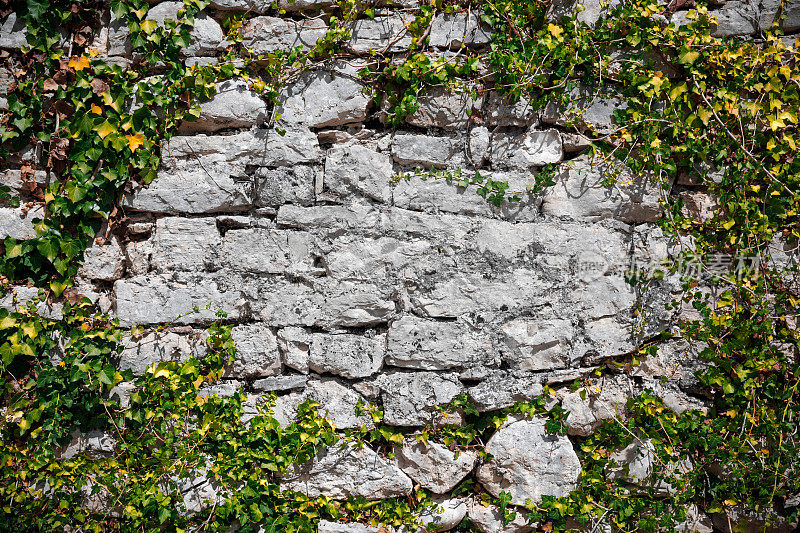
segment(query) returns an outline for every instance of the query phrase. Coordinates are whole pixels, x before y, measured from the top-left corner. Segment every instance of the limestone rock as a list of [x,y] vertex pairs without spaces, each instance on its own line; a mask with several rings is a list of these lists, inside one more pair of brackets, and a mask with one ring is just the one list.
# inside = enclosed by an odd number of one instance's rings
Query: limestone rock
[[383,334],[371,338],[360,335],[342,334],[331,335],[316,333],[312,335],[308,361],[309,369],[319,373],[331,373],[350,379],[365,378],[377,373],[381,368],[386,350],[386,338]]
[[248,83],[243,80],[227,80],[217,84],[217,93],[210,101],[200,103],[200,116],[196,121],[184,121],[179,128],[179,133],[206,132],[212,132],[226,128],[236,128],[249,127],[262,124],[266,119],[266,104],[259,95],[249,89]]
[[238,180],[229,174],[227,165],[215,168],[206,166],[192,161],[181,165],[180,169],[159,171],[157,179],[147,186],[125,196],[122,204],[133,210],[172,214],[197,214],[241,211],[251,206],[250,185],[247,181]]
[[168,330],[147,332],[140,338],[128,336],[124,337],[123,345],[118,366],[120,370],[130,369],[135,376],[143,375],[149,366],[166,361],[184,361],[192,357],[201,357],[205,352],[206,345],[204,337],[200,332],[178,333]]
[[274,229],[248,228],[227,231],[222,243],[220,257],[221,265],[234,271],[261,274],[291,274],[298,275],[312,270],[312,257],[310,253],[313,243],[312,236],[306,232]]
[[208,269],[215,263],[215,256],[221,243],[220,235],[213,218],[199,218],[166,217],[156,220],[156,230],[154,236],[148,241],[150,245],[150,267],[155,271],[165,273],[178,270],[191,271],[201,269]]
[[322,160],[322,154],[315,134],[306,128],[296,126],[284,129],[283,134],[274,128],[264,129],[253,129],[233,135],[205,135],[175,136],[162,146],[162,151],[165,155],[161,163],[165,169],[181,169],[183,165],[197,161],[203,164],[207,172],[216,171],[226,171],[228,175],[244,176],[245,165],[253,165],[275,167],[317,162]]
[[422,319],[407,315],[394,322],[389,329],[386,363],[390,365],[420,370],[443,370],[451,368],[461,368],[494,364],[492,346],[480,332],[475,331],[463,322],[442,322]]
[[33,220],[36,218],[40,219],[44,219],[44,213],[41,207],[37,206],[25,212],[20,208],[4,207],[0,207],[0,240],[8,237],[20,240],[31,239],[36,237]]
[[565,422],[568,434],[573,435],[586,436],[590,435],[605,421],[615,417],[621,420],[625,418],[624,410],[628,397],[632,394],[628,386],[626,377],[620,376],[609,378],[602,378],[597,385],[566,394],[562,401],[562,408],[569,412]]
[[403,445],[395,447],[395,454],[397,458],[399,467],[416,483],[437,494],[443,494],[451,490],[470,473],[477,463],[478,457],[476,452],[469,450],[461,450],[458,457],[444,445],[433,442],[424,443],[415,441],[413,434],[405,439]]
[[511,406],[520,402],[533,399],[541,395],[543,391],[542,378],[538,376],[515,376],[503,371],[491,372],[478,384],[468,389],[467,394],[480,412],[496,410]]
[[490,30],[481,24],[479,14],[474,12],[466,13],[445,14],[441,13],[436,15],[432,22],[429,37],[429,45],[447,48],[459,48],[464,45],[477,45],[489,43],[491,35]]
[[321,281],[312,287],[284,282],[277,282],[272,287],[264,288],[257,303],[258,311],[263,321],[273,326],[355,327],[386,323],[395,315],[395,303],[381,297],[381,292],[375,285],[344,282]]
[[471,129],[469,135],[468,148],[469,158],[475,167],[481,166],[487,157],[489,152],[491,137],[490,133],[487,127],[483,126],[476,126]]
[[548,21],[549,20],[558,22],[562,17],[568,17],[575,16],[576,21],[584,23],[593,28],[600,19],[604,17],[621,3],[619,0],[613,0],[609,2],[605,2],[600,0],[556,0],[551,6],[547,14]]
[[[374,533],[391,531],[390,529],[383,526],[373,526],[354,522],[350,523],[333,522],[325,520],[320,520],[318,524],[317,533]],[[262,531],[258,533],[263,533],[263,529]]]
[[282,205],[278,210],[277,223],[281,226],[303,229],[311,231],[325,231],[334,234],[357,232],[362,233],[376,231],[381,223],[381,214],[370,206],[355,204],[345,206],[322,206],[304,207],[289,205]]
[[418,96],[419,107],[416,111],[405,118],[405,123],[425,128],[434,127],[449,129],[456,129],[466,127],[473,113],[481,108],[483,101],[483,96],[475,96],[467,91],[450,93],[440,89],[435,89],[429,93]]
[[507,323],[501,328],[505,344],[509,347],[507,359],[513,368],[536,371],[567,367],[570,362],[571,343],[575,334],[571,321],[560,319],[540,320],[530,319],[517,319]]
[[393,174],[392,163],[391,159],[388,155],[379,153],[358,145],[336,146],[328,150],[325,166],[324,185],[326,189],[343,196],[347,196],[355,192],[369,197],[380,202],[389,202],[391,195],[390,180]]
[[449,137],[437,137],[421,135],[399,133],[394,136],[392,143],[392,155],[395,161],[402,165],[442,168],[459,166],[464,161],[463,148],[463,142],[457,139]]
[[563,126],[568,122],[578,122],[590,128],[599,134],[608,134],[614,131],[618,126],[615,121],[613,114],[615,110],[627,108],[627,102],[615,96],[606,96],[594,93],[589,88],[582,87],[574,89],[570,93],[571,97],[569,107],[565,109],[561,108],[559,104],[553,101],[549,102],[542,110],[540,114],[541,121],[547,124]]
[[22,19],[18,20],[16,13],[12,11],[4,20],[0,21],[0,48],[19,49],[27,44],[27,30]]
[[366,118],[366,109],[371,99],[363,93],[361,84],[357,78],[357,67],[343,63],[337,63],[327,70],[309,70],[300,74],[298,81],[287,87],[281,96],[282,103],[278,110],[282,115],[281,121],[289,125],[300,124],[313,128],[336,126],[360,122]]
[[[555,178],[556,184],[546,189],[543,197],[542,212],[548,215],[579,221],[595,221],[607,218],[613,218],[629,223],[653,222],[661,216],[657,186],[650,183],[648,178],[633,176],[629,170],[619,164],[610,165],[593,159],[587,155],[582,155],[562,166],[562,170]],[[604,174],[610,172],[616,173],[615,183],[609,187],[602,184]]]
[[124,257],[122,249],[116,237],[112,236],[108,241],[101,245],[94,240],[84,253],[84,262],[78,270],[77,276],[83,278],[88,279],[108,281],[113,281],[120,278],[124,272]]
[[259,379],[253,382],[251,386],[254,390],[264,392],[283,391],[299,389],[303,389],[307,386],[308,377],[304,375],[277,375],[279,376],[268,377]]
[[274,169],[260,168],[256,171],[255,198],[255,205],[262,207],[278,207],[287,203],[303,205],[310,205],[314,200],[314,192],[315,182],[319,173],[315,167],[301,165],[295,165],[291,167],[281,167]]
[[[224,32],[219,24],[205,13],[200,11],[195,17],[194,25],[190,31],[190,42],[188,46],[182,49],[182,53],[187,56],[198,56],[211,55],[218,50],[223,49],[226,44]],[[162,27],[167,19],[178,20],[178,11],[184,7],[183,2],[167,1],[158,4],[150,8],[145,17],[149,20],[156,20]]]
[[[477,193],[477,186],[459,187],[456,179],[449,182],[443,179],[425,179],[415,178],[401,180],[395,185],[393,197],[394,205],[407,209],[432,213],[442,212],[489,217],[497,217],[509,220],[525,221],[540,219],[539,208],[541,201],[538,197],[526,193],[527,189],[535,184],[535,174],[531,172],[480,172],[481,176],[488,177],[497,181],[503,181],[509,184],[509,196],[512,192],[521,198],[518,202],[504,201],[498,208]],[[470,171],[464,171],[467,176]]]
[[245,21],[241,28],[243,46],[252,50],[257,54],[269,53],[281,50],[288,52],[299,46],[304,51],[313,47],[320,38],[324,37],[328,30],[327,26],[324,21],[315,18],[298,21],[267,16],[258,16]]
[[373,420],[366,408],[366,404],[360,394],[333,379],[309,380],[306,390],[307,397],[319,403],[319,411],[321,415],[330,420],[339,428],[344,429],[364,427],[370,428],[374,426]]
[[448,531],[454,528],[463,520],[467,513],[467,500],[463,498],[450,498],[446,496],[434,496],[431,498],[434,503],[434,507],[424,510],[419,516],[421,523],[426,526],[424,531],[433,532]]
[[[645,489],[652,489],[657,495],[664,496],[675,494],[677,490],[670,482],[671,478],[679,479],[694,471],[694,466],[688,456],[677,461],[664,464],[657,458],[654,446],[649,439],[642,441],[636,440],[624,448],[615,451],[609,456],[616,466],[610,467],[607,472],[608,477],[612,479],[621,479]],[[668,478],[658,480],[652,477],[657,473]]]
[[560,134],[555,130],[539,131],[533,130],[521,135],[500,132],[494,135],[490,147],[490,157],[493,167],[525,170],[550,163],[559,163],[563,158],[563,151]]
[[288,327],[280,329],[277,336],[278,345],[283,355],[283,361],[285,365],[303,373],[308,373],[309,369],[308,363],[311,340],[311,336],[305,329],[297,327]]
[[236,356],[234,361],[226,371],[226,376],[241,378],[248,378],[278,375],[281,370],[281,360],[276,337],[269,329],[259,324],[243,324],[235,326],[232,330],[232,335],[236,348]]
[[436,407],[448,403],[459,394],[463,388],[455,375],[429,372],[405,373],[392,372],[381,374],[376,380],[381,393],[386,423],[392,425],[421,426],[435,422],[440,422],[442,417]]
[[350,496],[360,496],[370,500],[375,500],[408,495],[412,490],[412,481],[392,462],[386,461],[365,445],[359,447],[353,444],[340,443],[322,450],[310,461],[302,465],[294,465],[287,470],[281,484],[281,490],[293,490],[302,492],[313,498],[325,496],[335,499],[345,499]]
[[535,503],[540,503],[543,495],[556,496],[565,496],[576,489],[581,467],[580,462],[568,438],[561,435],[549,435],[545,429],[545,419],[538,417],[531,420],[520,420],[507,425],[496,432],[487,443],[486,450],[493,458],[477,470],[477,478],[490,493],[498,497],[503,490],[511,494],[511,503],[524,506],[526,498]]
[[377,16],[373,18],[359,19],[353,24],[349,46],[354,52],[365,53],[371,50],[378,52],[397,52],[406,50],[412,41],[412,35],[406,28],[408,23],[413,21],[413,15],[399,14],[392,14],[387,16]]
[[528,533],[533,531],[533,525],[529,524],[521,512],[517,512],[516,517],[509,524],[504,524],[502,509],[493,505],[485,505],[474,498],[468,499],[468,515],[469,519],[478,529],[484,533]]
[[517,126],[521,127],[530,126],[534,126],[538,123],[539,117],[539,112],[533,109],[529,99],[523,94],[518,100],[514,100],[507,96],[494,91],[489,94],[486,104],[484,112],[486,124],[490,126],[499,126],[503,127],[512,126]]
[[75,430],[70,433],[71,439],[56,455],[62,459],[72,459],[79,455],[84,454],[92,458],[96,458],[113,453],[116,446],[116,440],[113,434],[99,430],[92,430],[87,433],[82,433],[78,430]]
[[406,272],[410,278],[414,265],[422,261],[431,254],[432,244],[422,239],[399,239],[392,237],[374,238],[345,235],[335,239],[325,257],[325,266],[328,276],[338,279],[367,281],[390,280],[397,276],[406,277]]
[[[182,323],[208,323],[216,319],[216,310],[221,308],[228,312],[228,318],[234,319],[240,316],[243,310],[240,291],[233,289],[227,291],[225,286],[228,280],[223,280],[215,276],[196,278],[189,277],[179,278],[160,276],[137,276],[131,278],[115,281],[113,293],[116,315],[123,327],[170,322],[198,307],[199,312],[183,316],[177,322]],[[211,308],[205,309],[208,304]]]

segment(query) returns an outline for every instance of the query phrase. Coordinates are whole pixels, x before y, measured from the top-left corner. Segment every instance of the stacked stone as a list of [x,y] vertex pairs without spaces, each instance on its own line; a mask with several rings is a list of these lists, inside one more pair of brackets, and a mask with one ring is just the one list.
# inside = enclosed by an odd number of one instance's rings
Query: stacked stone
[[[424,519],[447,530],[466,516],[486,533],[531,531],[521,518],[503,526],[499,509],[447,494],[466,477],[474,476],[489,493],[509,492],[515,505],[575,490],[581,465],[573,447],[606,420],[625,417],[625,400],[649,387],[676,411],[705,408],[692,374],[700,364],[686,344],[673,340],[630,373],[588,379],[603,359],[632,353],[643,341],[669,329],[675,318],[663,309],[679,285],[669,278],[640,294],[623,279],[630,266],[654,264],[669,254],[672,246],[657,227],[660,195],[669,193],[621,166],[580,154],[587,140],[564,127],[566,112],[553,105],[535,113],[522,101],[513,103],[493,92],[483,94],[434,92],[420,98],[420,107],[396,131],[384,125],[386,110],[373,105],[357,75],[374,50],[388,55],[406,53],[412,37],[405,30],[414,1],[353,24],[348,56],[303,73],[281,93],[279,125],[266,126],[272,108],[241,79],[222,82],[196,122],[187,123],[162,149],[163,165],[155,182],[124,197],[123,205],[131,220],[126,241],[113,238],[88,249],[77,287],[126,326],[150,327],[142,338],[128,338],[119,365],[141,375],[150,363],[187,358],[204,350],[204,329],[222,308],[235,323],[236,359],[209,395],[247,391],[249,416],[269,393],[278,393],[275,418],[287,425],[304,399],[313,398],[340,429],[373,424],[356,406],[367,401],[383,406],[386,424],[411,427],[462,420],[460,412],[445,416],[436,407],[464,393],[483,411],[493,411],[540,395],[546,384],[558,391],[551,403],[568,409],[568,436],[547,435],[542,418],[509,420],[486,444],[493,459],[482,463],[472,451],[456,456],[442,444],[406,441],[389,460],[368,447],[336,446],[287,473],[283,486],[315,496],[380,498],[408,495],[416,484],[434,492],[444,512]],[[288,14],[278,17],[267,0],[217,0],[198,19],[185,53],[189,62],[210,61],[227,43],[219,22],[228,10],[249,12],[243,26],[244,44],[260,52],[311,46],[328,31],[324,17],[303,17],[331,7],[330,0],[279,1]],[[438,179],[389,182],[396,173],[417,168],[475,171],[525,191],[545,164],[563,163],[553,185],[539,195],[525,194],[520,202],[491,206],[473,190]],[[490,40],[476,13],[435,16],[430,30],[428,53],[443,55],[464,46],[481,50]],[[573,100],[595,131],[612,131],[612,111],[625,103],[580,90]],[[111,60],[125,65],[130,51],[125,24],[110,17],[95,46]],[[0,207],[0,237],[31,238],[33,213]],[[620,451],[619,462],[635,465],[627,475],[632,486],[648,487],[648,448]],[[1,47],[19,48],[25,29],[9,17],[3,24]],[[162,2],[151,7],[150,16],[160,22],[175,15],[180,3]],[[202,478],[187,490],[187,501],[200,500],[213,492]],[[733,15],[720,21],[720,34],[753,33],[735,24]],[[709,531],[706,518],[697,512],[683,531]],[[22,288],[0,301],[6,308],[33,295]],[[320,531],[360,531],[358,526],[322,522]],[[154,329],[195,307],[202,308],[163,332]],[[91,449],[85,436],[77,436],[72,454]],[[607,170],[619,175],[614,186],[603,185]],[[0,183],[12,185],[19,176],[7,170]],[[567,385],[582,378],[587,387],[572,393]],[[717,11],[734,12],[742,2],[728,2]]]

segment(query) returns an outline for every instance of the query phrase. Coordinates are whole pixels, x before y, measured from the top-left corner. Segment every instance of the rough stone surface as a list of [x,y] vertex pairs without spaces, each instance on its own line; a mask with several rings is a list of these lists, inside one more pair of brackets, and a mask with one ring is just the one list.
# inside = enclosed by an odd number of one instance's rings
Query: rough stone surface
[[143,375],[151,365],[166,361],[184,361],[192,356],[199,357],[205,353],[205,341],[202,334],[193,331],[180,333],[167,330],[159,332],[149,332],[140,338],[127,337],[124,341],[119,364],[119,369],[129,369],[136,375]]
[[469,13],[439,14],[433,19],[429,36],[429,45],[448,48],[458,48],[464,45],[477,45],[489,43],[491,35],[490,30],[481,24],[479,14],[473,12]]
[[84,262],[78,271],[78,277],[89,279],[107,281],[113,281],[120,278],[124,272],[124,257],[122,249],[117,238],[113,236],[106,242],[102,244],[95,241],[87,248],[84,254]]
[[324,187],[340,196],[347,196],[354,192],[381,202],[388,202],[391,198],[391,190],[389,182],[393,174],[392,162],[389,155],[378,153],[361,146],[335,146],[328,151],[325,166]]
[[465,517],[467,513],[467,500],[463,498],[448,498],[445,496],[434,496],[431,498],[435,505],[432,508],[424,510],[419,516],[420,520],[426,527],[426,531],[449,531],[458,525]]
[[321,38],[326,34],[328,28],[324,21],[317,19],[310,19],[298,21],[267,16],[260,16],[246,20],[241,28],[242,40],[242,45],[258,54],[273,52],[280,50],[290,51],[298,46],[305,50],[310,49]]
[[366,118],[366,112],[370,99],[362,90],[362,86],[357,77],[358,70],[355,66],[344,63],[339,63],[326,70],[305,71],[295,83],[285,89],[282,95],[282,103],[278,110],[282,115],[282,121],[290,125],[301,124],[314,128],[326,127],[361,122]]
[[521,135],[504,133],[498,133],[493,136],[490,146],[490,159],[494,167],[525,170],[551,163],[559,163],[563,158],[563,151],[560,134],[555,130],[539,131],[534,130]]
[[282,490],[293,490],[302,492],[313,498],[325,496],[335,499],[345,499],[350,496],[358,496],[373,500],[408,495],[412,490],[412,482],[395,464],[380,457],[366,445],[360,447],[346,444],[336,444],[321,451],[309,462],[299,466],[293,466],[288,469],[281,484]]
[[11,12],[7,17],[0,22],[0,48],[20,49],[27,44],[27,32],[23,20],[18,20],[15,12]]
[[[610,467],[607,474],[611,479],[619,478],[645,489],[652,489],[656,494],[664,496],[674,494],[676,490],[669,481],[673,478],[679,479],[693,471],[694,467],[689,458],[683,458],[677,461],[664,464],[658,459],[654,452],[655,448],[650,440],[636,440],[624,448],[615,451],[610,457],[616,466]],[[666,479],[656,479],[652,476],[657,473],[668,477]]]
[[43,210],[38,206],[26,211],[20,208],[0,207],[0,239],[9,237],[19,240],[29,239],[36,237],[33,220],[36,218],[43,219]]
[[276,337],[271,330],[259,324],[245,324],[236,326],[232,330],[232,335],[236,348],[236,358],[227,370],[226,375],[241,378],[250,378],[276,375],[281,372],[281,360]]
[[510,493],[512,503],[523,506],[528,498],[534,503],[539,503],[543,495],[556,496],[564,496],[577,487],[577,482],[580,471],[580,463],[571,443],[565,436],[548,434],[545,429],[545,418],[535,418],[513,422],[500,429],[487,443],[486,450],[493,458],[477,470],[477,478],[486,489],[497,498],[502,490]]
[[459,165],[464,159],[464,141],[449,137],[438,137],[430,136],[399,133],[394,136],[392,147],[392,155],[395,161],[402,165],[441,168]]
[[506,525],[504,523],[502,510],[498,507],[491,505],[486,505],[476,499],[472,498],[468,502],[468,515],[469,519],[478,529],[484,533],[528,533],[533,531],[533,526],[528,524],[522,513],[517,513],[516,517]]
[[405,118],[406,124],[425,128],[434,127],[448,129],[464,128],[468,123],[473,113],[480,109],[483,103],[483,97],[477,97],[466,91],[449,93],[442,90],[434,90],[430,93],[422,95],[418,98],[419,109]]
[[517,100],[513,100],[506,96],[496,92],[491,92],[487,100],[484,112],[486,119],[486,123],[490,126],[499,126],[503,127],[512,126],[533,126],[537,124],[539,119],[539,113],[533,109],[528,98],[524,95]]
[[385,413],[384,421],[388,424],[394,425],[419,426],[442,421],[442,415],[435,407],[448,403],[462,391],[462,386],[455,375],[427,372],[407,373],[395,372],[381,374],[376,381],[380,389]]
[[[218,50],[224,48],[227,43],[221,26],[204,12],[196,14],[194,25],[190,31],[190,42],[188,46],[182,49],[182,53],[187,56],[198,56],[211,55]],[[146,19],[157,21],[162,27],[166,19],[178,20],[177,12],[185,6],[182,2],[167,1],[159,3],[148,10]]]
[[451,490],[472,471],[478,460],[477,452],[466,450],[459,453],[458,457],[444,445],[432,441],[426,444],[416,441],[413,435],[406,438],[402,446],[395,447],[395,454],[400,468],[417,484],[437,494],[442,494]]
[[604,378],[595,385],[566,394],[562,401],[562,407],[569,412],[565,424],[570,435],[588,436],[606,420],[614,418],[625,419],[624,408],[628,397],[632,395],[626,378]]
[[546,321],[531,319],[517,319],[505,324],[502,329],[504,340],[509,349],[507,359],[512,366],[523,370],[546,370],[558,368],[566,368],[570,362],[571,343],[574,336],[574,330],[570,321],[558,319]]
[[411,44],[412,36],[406,29],[407,24],[413,20],[413,15],[392,14],[387,16],[377,16],[373,18],[359,19],[353,24],[349,46],[356,53],[366,53],[372,50],[379,52],[397,52],[405,50]]
[[491,364],[493,358],[491,345],[480,332],[474,330],[464,323],[454,322],[440,322],[405,316],[391,324],[388,335],[387,364],[395,366],[420,370],[443,370],[451,368],[461,368]]
[[250,127],[262,124],[266,120],[267,106],[261,97],[249,89],[248,83],[242,80],[227,80],[217,84],[217,93],[210,101],[200,103],[201,114],[197,120],[184,122],[179,129],[179,133],[206,132],[213,132],[221,129]]
[[[633,177],[626,168],[611,167],[598,161],[594,161],[588,156],[582,155],[569,162],[556,177],[554,186],[547,189],[543,197],[542,213],[568,219],[584,221],[595,221],[607,218],[614,218],[625,222],[638,223],[655,221],[662,213],[658,204],[659,197],[657,188],[645,177]],[[617,179],[619,184],[630,183],[626,185],[603,186],[602,182],[605,172],[623,172]]]
[[328,335],[315,333],[311,337],[308,365],[311,370],[320,373],[329,373],[352,379],[368,377],[378,372],[382,366],[386,349],[386,338],[383,334],[371,338],[358,335],[344,334]]

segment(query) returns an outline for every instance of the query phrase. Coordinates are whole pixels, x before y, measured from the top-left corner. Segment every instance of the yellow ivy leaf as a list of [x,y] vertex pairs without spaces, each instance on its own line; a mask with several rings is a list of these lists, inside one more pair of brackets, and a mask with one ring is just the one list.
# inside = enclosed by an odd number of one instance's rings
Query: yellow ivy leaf
[[143,144],[143,135],[139,134],[134,135],[127,135],[125,136],[128,142],[128,146],[132,152],[135,152],[137,148]]
[[707,108],[699,108],[697,112],[698,115],[704,124],[707,125],[712,114],[711,110]]
[[690,64],[696,61],[699,56],[699,52],[697,52],[692,50],[688,50],[679,57],[679,62],[683,64]]
[[100,115],[102,114],[102,108],[99,106],[95,104],[92,104],[89,112]]
[[4,329],[8,329],[15,326],[16,324],[16,320],[12,318],[7,316],[8,317],[0,318],[0,330]]
[[73,58],[69,61],[68,66],[73,68],[77,71],[82,70],[90,66],[89,58],[85,56],[82,56],[78,58]]
[[548,32],[552,35],[557,38],[563,33],[563,28],[560,27],[552,24],[548,24]]
[[110,134],[116,132],[116,128],[106,120],[96,128],[96,131],[101,138],[103,139]]
[[157,21],[150,19],[142,21],[140,25],[142,30],[147,34],[151,34],[158,26]]

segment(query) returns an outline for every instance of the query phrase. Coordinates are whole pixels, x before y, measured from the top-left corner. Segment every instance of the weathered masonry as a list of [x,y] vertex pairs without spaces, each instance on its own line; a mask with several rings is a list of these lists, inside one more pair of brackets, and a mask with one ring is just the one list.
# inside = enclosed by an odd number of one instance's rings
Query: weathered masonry
[[[567,494],[576,488],[581,466],[572,439],[589,435],[605,420],[624,417],[627,399],[649,388],[674,411],[708,408],[693,374],[703,363],[676,337],[631,371],[593,375],[604,360],[629,353],[673,326],[685,309],[665,307],[681,290],[677,278],[667,277],[642,289],[625,280],[629,270],[653,268],[679,244],[666,239],[656,224],[666,190],[620,166],[584,152],[589,140],[563,127],[567,112],[556,105],[534,112],[523,101],[511,102],[492,90],[426,94],[400,127],[387,126],[387,109],[372,101],[358,75],[373,50],[406,55],[413,39],[406,29],[418,2],[402,0],[354,23],[346,54],[302,74],[285,87],[275,110],[244,80],[223,81],[196,121],[182,124],[180,133],[162,146],[162,166],[155,182],[125,195],[121,205],[130,219],[125,238],[114,237],[89,249],[75,286],[126,327],[145,326],[145,335],[127,340],[118,365],[140,374],[154,362],[185,359],[204,350],[204,330],[222,309],[234,325],[237,359],[208,392],[225,396],[244,389],[251,410],[275,392],[275,418],[287,424],[305,399],[318,400],[325,415],[342,429],[374,424],[361,405],[381,405],[387,424],[411,428],[459,420],[460,413],[445,415],[437,408],[464,394],[482,411],[492,411],[540,396],[546,385],[556,390],[550,402],[567,410],[568,435],[548,435],[540,418],[509,420],[485,445],[494,458],[484,461],[474,451],[456,455],[440,443],[407,440],[390,459],[366,447],[336,447],[288,474],[284,486],[313,496],[383,498],[408,495],[416,484],[435,493],[445,512],[429,519],[448,530],[467,517],[485,533],[531,531],[522,519],[503,525],[500,510],[449,492],[469,475],[494,496],[507,491],[514,505]],[[214,0],[197,20],[185,61],[208,63],[228,44],[221,23],[229,12],[248,11],[241,29],[244,45],[259,52],[310,46],[327,33],[326,0],[279,1],[283,15],[264,0]],[[560,163],[551,188],[496,207],[456,182],[432,178],[391,179],[399,173],[430,169],[476,171],[524,192],[551,163]],[[475,12],[435,15],[426,52],[435,58],[456,55],[462,44],[477,51],[489,45],[490,35]],[[771,24],[778,4],[736,1],[715,7],[719,35],[748,35]],[[110,61],[126,66],[130,49],[126,25],[109,14],[94,46]],[[576,93],[574,103],[598,132],[613,130],[612,112],[625,102]],[[31,238],[35,212],[0,206],[0,237]],[[618,452],[633,486],[646,479],[652,458],[635,446]],[[690,183],[675,183],[688,208],[703,217],[714,201]],[[1,23],[0,47],[14,49],[25,44],[25,29],[11,15]],[[712,519],[695,509],[680,531],[712,532]],[[800,4],[791,1],[784,6],[786,32],[800,30]],[[161,22],[176,15],[180,2],[153,4],[149,17]],[[378,529],[322,521],[319,531],[359,533]],[[0,302],[5,308],[30,298],[37,290],[19,286]],[[600,4],[588,0],[579,16],[591,24],[601,14]],[[186,490],[198,502],[216,493],[202,483]],[[14,188],[19,171],[0,172],[0,182]],[[603,179],[609,169],[621,175],[611,187]],[[77,444],[102,449],[102,437]],[[552,6],[553,13],[575,7],[566,1]]]

